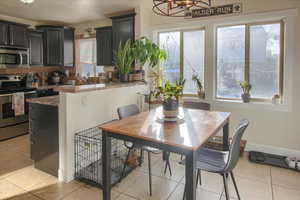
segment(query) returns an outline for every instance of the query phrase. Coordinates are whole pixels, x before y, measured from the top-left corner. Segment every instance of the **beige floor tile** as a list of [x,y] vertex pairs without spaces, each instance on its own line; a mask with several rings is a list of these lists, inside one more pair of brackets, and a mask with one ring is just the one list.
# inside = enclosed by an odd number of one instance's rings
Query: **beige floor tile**
[[[98,188],[92,187],[81,187],[63,198],[63,200],[102,200],[102,190]],[[116,192],[117,191],[112,191],[112,200],[115,200],[119,198],[120,193]]]
[[149,191],[148,178],[146,174],[139,177],[140,178],[135,178],[133,182],[129,184],[126,184],[125,187],[123,185],[123,193],[138,199],[148,199],[150,200],[167,199],[167,198],[175,188],[177,184],[176,182],[164,178],[153,176],[152,179],[152,196],[149,195]]
[[123,194],[122,194],[118,196],[117,200],[138,200],[136,198]]
[[122,180],[121,183],[120,183],[113,187],[113,189],[119,192],[123,192],[127,190],[127,188],[133,186],[135,182],[139,179],[143,179],[144,180],[144,184],[148,184],[148,178],[147,174],[144,173],[140,171],[136,170],[135,170]]
[[11,198],[17,196],[22,195],[26,193],[26,191],[13,184],[9,182],[4,179],[0,180],[0,199],[4,199]]
[[[46,180],[48,183],[49,179],[54,179],[52,180],[57,179],[52,176],[48,174],[36,169],[32,166],[30,166],[17,171],[16,173],[13,173],[7,177],[5,179],[14,184],[26,190],[26,191],[30,191],[34,189],[35,189],[36,185],[39,185],[45,182]],[[48,184],[52,184],[52,181],[51,183]]]
[[271,175],[270,177],[271,171],[271,167],[269,166],[264,165],[260,165],[253,163],[249,162],[245,157],[241,159],[240,159],[235,169],[234,168],[234,173],[239,176],[242,177],[250,179],[264,182],[269,183],[271,183]]
[[273,167],[271,168],[272,184],[277,185],[288,188],[300,190],[300,173],[295,171],[279,168]]
[[7,199],[10,200],[41,200],[41,199],[29,193],[25,193],[25,194],[20,195]]
[[63,198],[75,191],[79,189],[79,188],[83,188],[82,184],[77,183],[79,182],[73,181],[69,183],[62,183],[62,182],[48,186],[38,189],[31,191],[33,194],[45,200],[58,200]]
[[[218,174],[205,172],[203,170],[201,173],[202,185],[200,186],[199,187],[205,190],[213,192],[218,194],[222,194],[221,193],[224,187],[223,185],[222,178],[223,177]],[[183,177],[182,182],[184,185],[185,183],[185,177]]]
[[[218,194],[199,188],[197,190],[196,197],[197,199],[206,200],[218,200],[220,198],[220,194]],[[182,200],[183,198],[184,189],[184,185],[183,184],[179,184],[174,191],[170,196],[168,199],[169,200]]]
[[300,200],[300,190],[295,190],[284,188],[279,186],[273,185],[273,189],[274,199],[272,200]]
[[[260,181],[256,181],[241,177],[235,176],[238,188],[241,198],[241,199],[246,200],[272,200],[272,191],[271,184],[269,183],[265,183]],[[236,198],[237,196],[232,182],[230,178],[229,181],[229,186],[230,196]]]

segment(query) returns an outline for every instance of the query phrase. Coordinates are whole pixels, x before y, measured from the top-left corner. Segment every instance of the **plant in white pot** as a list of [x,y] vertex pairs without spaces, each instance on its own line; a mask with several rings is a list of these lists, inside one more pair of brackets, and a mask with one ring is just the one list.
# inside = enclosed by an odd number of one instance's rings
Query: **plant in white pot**
[[164,117],[169,118],[176,118],[178,115],[179,103],[179,99],[182,97],[183,93],[183,85],[175,83],[171,84],[168,80],[163,86],[157,87],[155,91],[155,97],[161,101],[162,102],[163,110]]
[[119,45],[118,51],[115,53],[114,62],[116,68],[117,68],[119,75],[120,81],[123,82],[128,82],[129,78],[129,73],[133,70],[133,66],[135,59],[132,48],[132,42],[129,38],[129,41],[128,39],[124,45],[123,46],[121,42]]
[[250,92],[252,88],[252,85],[247,81],[241,81],[239,82],[241,89],[242,87],[243,93],[242,92],[241,97],[244,103],[246,103],[250,102],[251,97]]
[[200,78],[197,74],[194,74],[192,77],[192,79],[196,85],[198,90],[197,93],[198,93],[198,97],[202,99],[206,98],[205,97],[205,94],[203,90],[203,85]]

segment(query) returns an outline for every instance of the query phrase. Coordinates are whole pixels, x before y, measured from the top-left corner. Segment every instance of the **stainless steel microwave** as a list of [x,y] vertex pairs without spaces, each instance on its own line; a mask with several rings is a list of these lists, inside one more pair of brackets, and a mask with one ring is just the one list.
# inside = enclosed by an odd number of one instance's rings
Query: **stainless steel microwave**
[[0,49],[0,68],[5,68],[24,67],[29,67],[29,51],[27,50],[18,50],[4,49]]

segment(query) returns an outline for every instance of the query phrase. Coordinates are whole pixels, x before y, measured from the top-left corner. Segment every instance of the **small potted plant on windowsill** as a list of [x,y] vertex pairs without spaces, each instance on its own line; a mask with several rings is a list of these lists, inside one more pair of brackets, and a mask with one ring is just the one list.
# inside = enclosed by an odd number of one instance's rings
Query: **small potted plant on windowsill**
[[252,85],[247,81],[241,81],[239,82],[241,89],[242,87],[243,93],[242,92],[241,97],[244,103],[246,103],[250,102],[251,97],[250,92],[251,88],[252,90]]
[[129,80],[129,73],[132,71],[135,58],[134,58],[132,50],[132,43],[130,39],[129,40],[128,39],[124,45],[123,46],[121,42],[119,45],[118,51],[115,54],[114,63],[116,68],[117,68],[119,75],[120,82],[128,82]]
[[162,103],[163,109],[163,113],[165,118],[176,118],[178,115],[179,103],[179,99],[182,97],[183,93],[183,85],[180,85],[176,83],[171,84],[168,80],[164,85],[156,88],[155,93],[155,97],[161,101]]
[[203,90],[203,86],[201,82],[200,77],[198,75],[194,74],[192,77],[192,79],[195,83],[197,87],[198,91],[197,90],[198,96],[200,99],[205,99],[205,94]]

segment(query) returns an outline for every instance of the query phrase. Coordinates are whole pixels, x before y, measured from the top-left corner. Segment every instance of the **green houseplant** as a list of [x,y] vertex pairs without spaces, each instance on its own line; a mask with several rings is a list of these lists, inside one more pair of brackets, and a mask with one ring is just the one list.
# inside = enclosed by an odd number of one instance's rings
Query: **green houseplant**
[[155,97],[161,101],[162,103],[163,108],[164,116],[168,118],[174,118],[178,116],[179,100],[182,97],[183,93],[183,85],[182,85],[175,83],[171,84],[168,80],[166,83],[161,86],[156,88],[155,93]]
[[118,70],[121,82],[128,82],[129,73],[132,71],[133,63],[134,65],[135,58],[133,54],[132,47],[132,42],[130,39],[126,41],[126,42],[123,46],[121,42],[119,45],[119,47],[117,52],[115,52],[114,62],[115,66]]
[[192,79],[196,85],[198,90],[198,94],[199,98],[203,99],[205,98],[205,94],[203,90],[203,85],[199,76],[195,74],[192,76]]
[[252,88],[252,85],[247,81],[239,81],[240,87],[242,88],[243,94],[242,92],[241,97],[244,103],[246,103],[250,102],[250,98],[251,98],[250,92]]

